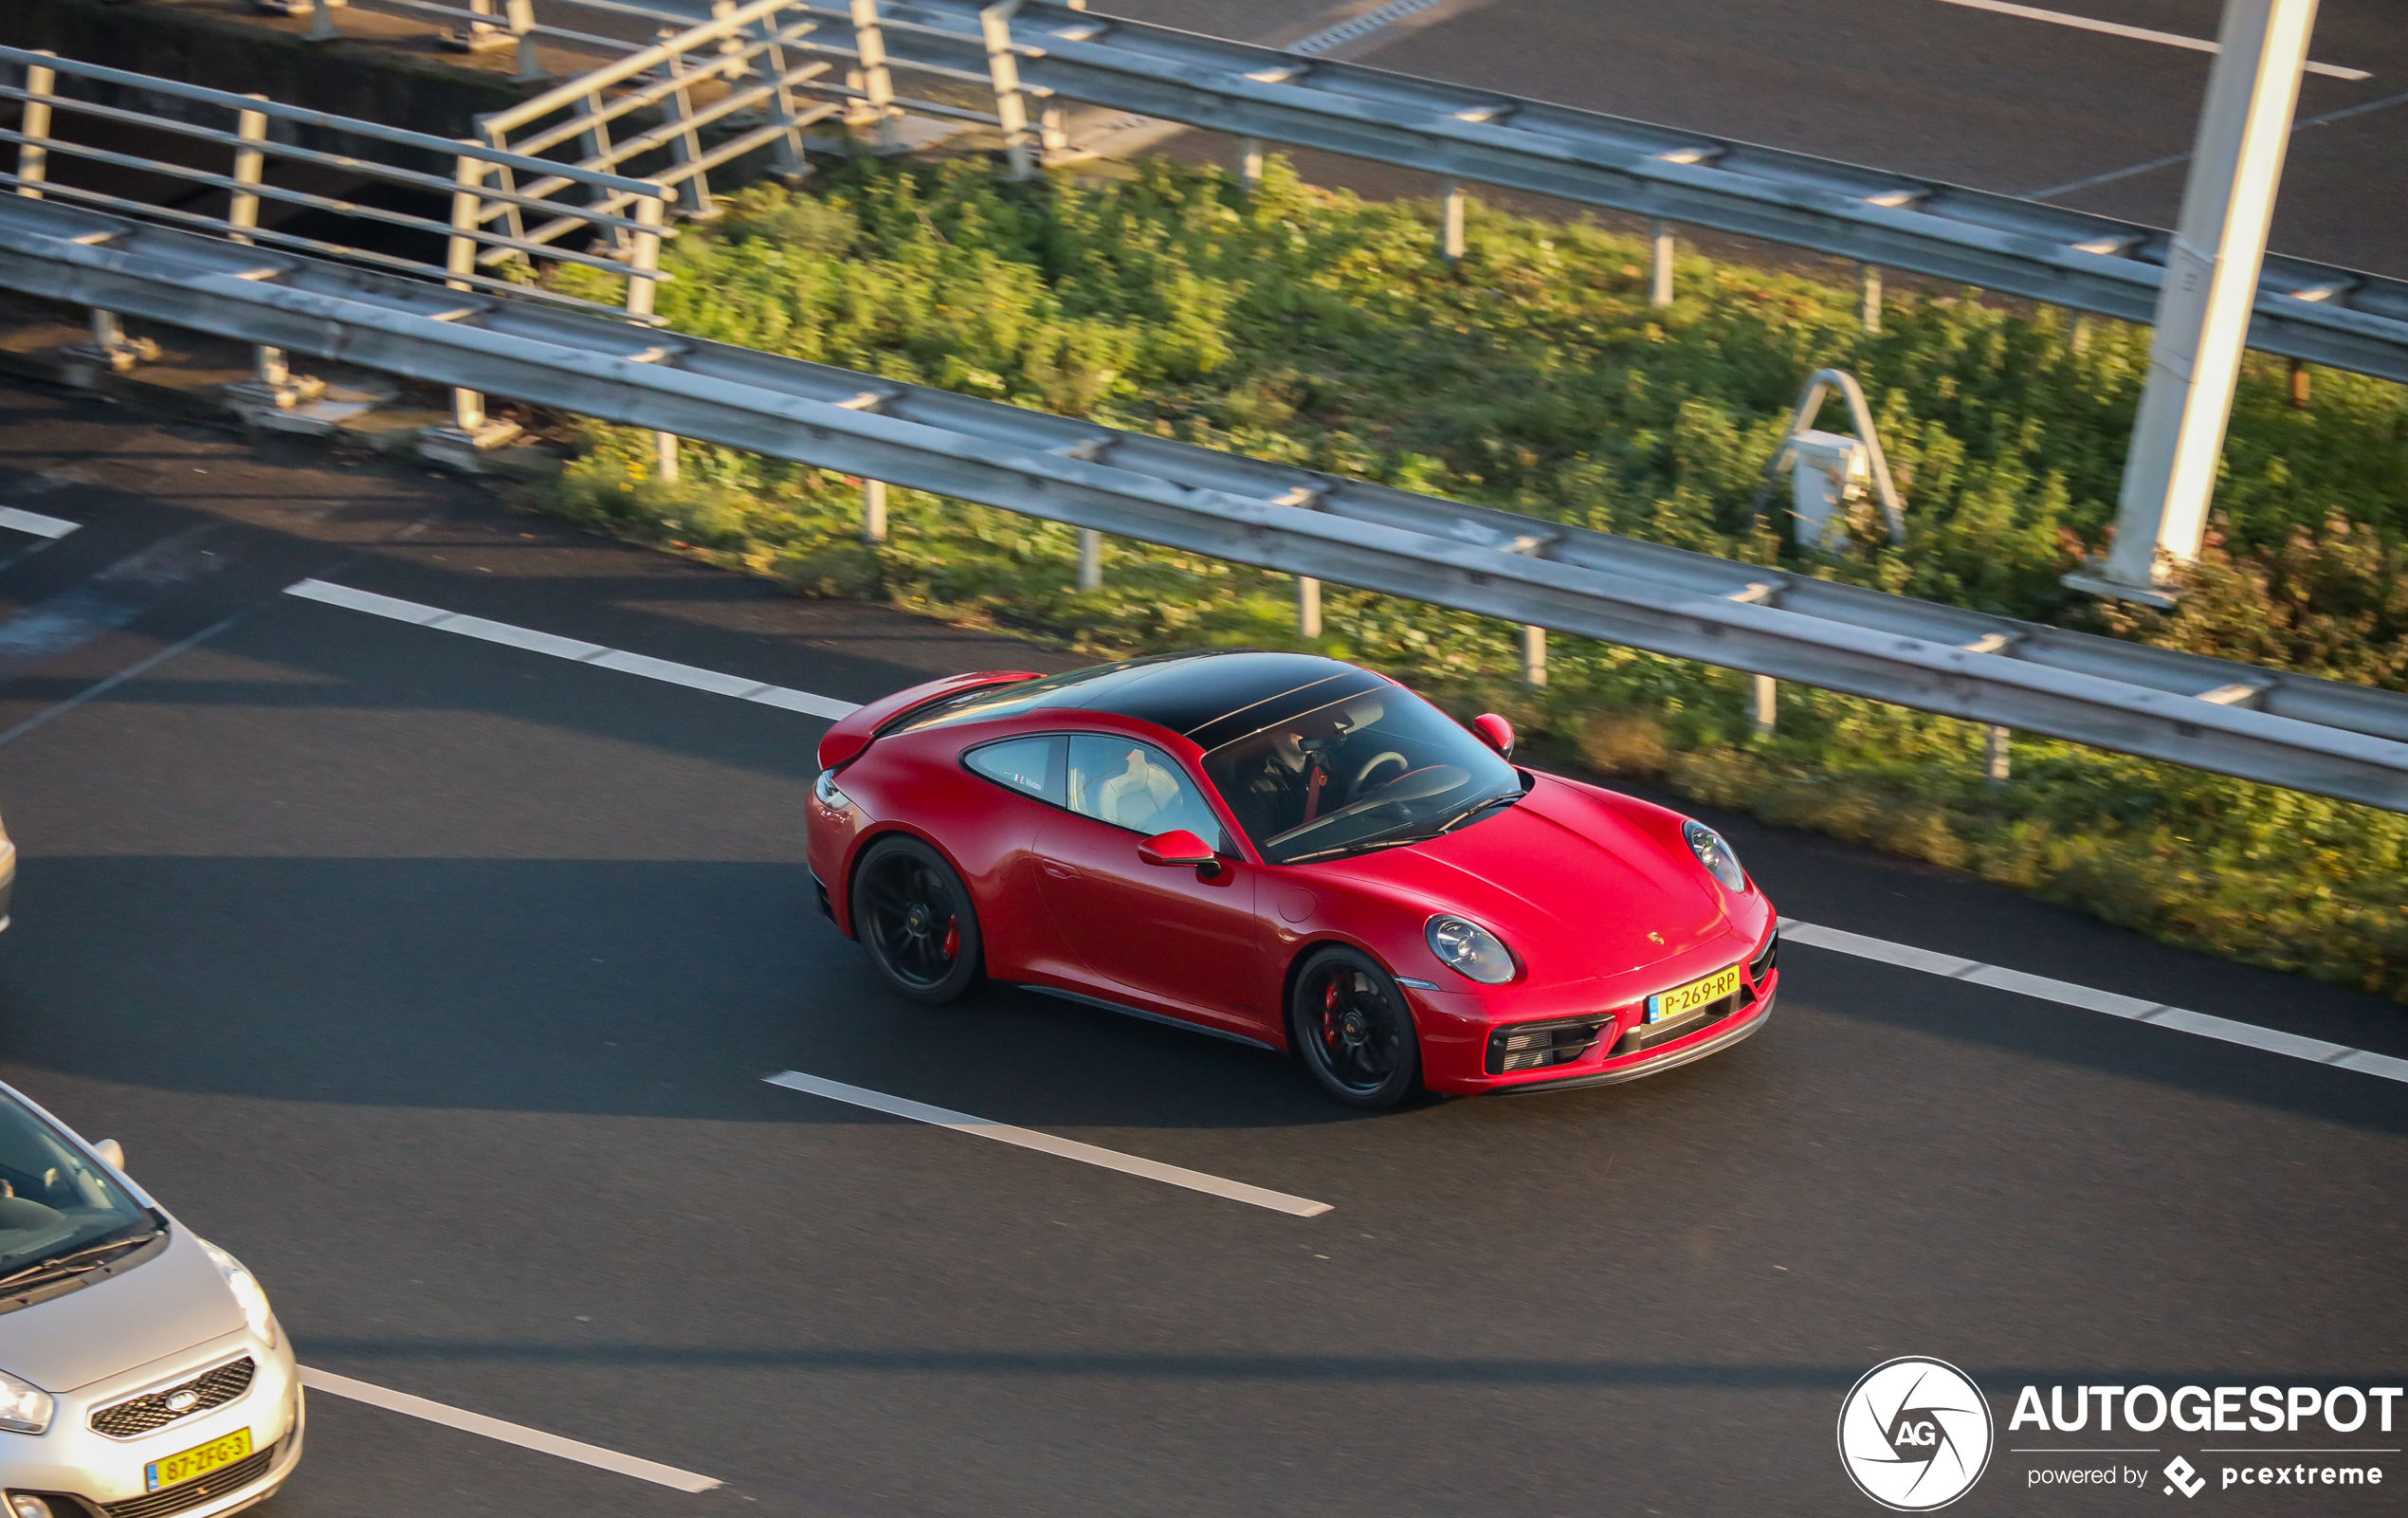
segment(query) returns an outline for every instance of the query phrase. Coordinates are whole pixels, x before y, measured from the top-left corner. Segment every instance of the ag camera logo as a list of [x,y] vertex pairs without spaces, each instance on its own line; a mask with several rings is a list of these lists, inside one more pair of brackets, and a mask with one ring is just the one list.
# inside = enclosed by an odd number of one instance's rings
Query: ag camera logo
[[1859,1489],[1876,1503],[1896,1511],[1922,1512],[1947,1507],[1974,1486],[1985,1470],[1995,1445],[1995,1428],[1989,1409],[1975,1382],[1950,1363],[1920,1357],[1900,1357],[1875,1367],[1861,1379],[1844,1399],[1838,1425],[1838,1447],[1845,1468]]

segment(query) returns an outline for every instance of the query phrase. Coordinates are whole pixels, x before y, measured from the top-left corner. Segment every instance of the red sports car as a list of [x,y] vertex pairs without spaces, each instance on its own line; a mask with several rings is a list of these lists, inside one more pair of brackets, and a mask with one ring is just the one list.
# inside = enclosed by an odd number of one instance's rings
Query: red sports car
[[1649,1075],[1728,1047],[1762,1026],[1777,991],[1777,914],[1720,836],[1700,823],[1622,794],[1511,765],[1511,726],[1491,715],[1464,727],[1390,678],[1316,655],[1234,650],[1148,657],[1043,678],[1021,672],[974,673],[914,687],[845,717],[821,741],[809,851],[821,906],[903,997],[933,1004],[959,997],[981,977],[1297,1054],[1339,1101],[1380,1108],[1420,1086],[1444,1094],[1558,1089]]

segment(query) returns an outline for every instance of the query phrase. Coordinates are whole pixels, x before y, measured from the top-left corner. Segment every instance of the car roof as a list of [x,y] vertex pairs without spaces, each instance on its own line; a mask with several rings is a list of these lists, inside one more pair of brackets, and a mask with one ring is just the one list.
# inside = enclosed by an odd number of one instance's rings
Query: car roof
[[[1317,655],[1255,649],[1217,649],[1158,655],[1077,670],[1021,685],[976,692],[949,712],[929,714],[935,722],[1024,714],[1047,708],[1106,712],[1153,724],[1188,738],[1207,751],[1333,702],[1393,684],[1384,677],[1343,662]],[[921,725],[906,718],[903,727]]]

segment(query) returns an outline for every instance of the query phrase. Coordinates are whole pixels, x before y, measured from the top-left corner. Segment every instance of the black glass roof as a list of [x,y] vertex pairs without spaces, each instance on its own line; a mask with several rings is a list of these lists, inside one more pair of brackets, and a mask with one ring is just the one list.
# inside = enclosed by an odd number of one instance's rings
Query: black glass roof
[[1391,684],[1385,678],[1337,660],[1310,654],[1244,649],[1164,654],[1087,668],[1002,687],[986,687],[912,713],[890,731],[941,725],[1050,707],[1106,711],[1152,723],[1182,735],[1209,750],[1336,700]]

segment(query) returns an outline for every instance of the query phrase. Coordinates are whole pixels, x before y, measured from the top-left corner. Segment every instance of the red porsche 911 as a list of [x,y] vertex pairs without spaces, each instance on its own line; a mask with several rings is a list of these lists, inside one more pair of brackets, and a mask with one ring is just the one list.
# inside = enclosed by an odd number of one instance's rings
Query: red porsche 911
[[821,740],[809,854],[822,907],[902,996],[931,1004],[957,998],[982,977],[1297,1054],[1327,1092],[1359,1107],[1385,1107],[1420,1085],[1442,1094],[1560,1089],[1647,1076],[1728,1047],[1762,1026],[1777,990],[1777,914],[1719,835],[1695,820],[1613,791],[1512,766],[1510,725],[1491,715],[1465,727],[1390,678],[1324,657],[1235,649],[1158,656],[1044,677],[1009,671],[964,675],[909,689],[843,718]]

